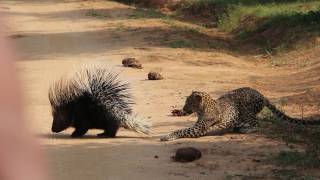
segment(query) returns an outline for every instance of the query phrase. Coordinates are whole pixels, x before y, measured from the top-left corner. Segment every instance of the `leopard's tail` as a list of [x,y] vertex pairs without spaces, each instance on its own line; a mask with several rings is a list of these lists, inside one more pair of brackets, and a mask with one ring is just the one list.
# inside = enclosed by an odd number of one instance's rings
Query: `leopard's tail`
[[306,120],[297,118],[293,118],[287,115],[276,107],[276,106],[271,103],[270,102],[269,100],[265,99],[265,103],[266,107],[268,107],[274,115],[280,119],[293,123],[297,124],[310,125],[320,125],[320,119],[310,120]]

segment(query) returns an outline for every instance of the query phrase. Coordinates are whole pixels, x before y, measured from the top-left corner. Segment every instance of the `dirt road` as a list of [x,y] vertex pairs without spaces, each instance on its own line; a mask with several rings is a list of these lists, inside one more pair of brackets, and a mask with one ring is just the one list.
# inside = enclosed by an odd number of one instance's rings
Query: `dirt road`
[[[276,167],[266,163],[260,163],[259,159],[287,148],[284,142],[265,138],[261,135],[253,134],[248,135],[230,134],[224,136],[206,137],[195,139],[183,139],[170,142],[159,142],[159,137],[173,130],[189,126],[194,123],[195,117],[171,117],[170,112],[174,106],[181,107],[186,97],[193,90],[200,90],[210,92],[215,98],[228,90],[243,86],[250,86],[258,89],[268,96],[274,98],[303,94],[307,89],[319,87],[319,80],[312,76],[301,77],[304,71],[295,73],[287,68],[277,69],[264,65],[258,66],[244,58],[232,56],[225,52],[213,49],[171,48],[166,44],[166,40],[180,37],[180,30],[159,18],[141,18],[133,7],[110,1],[77,1],[59,0],[51,1],[47,0],[37,1],[25,0],[13,1],[2,0],[0,4],[0,8],[7,13],[10,32],[13,36],[20,56],[18,66],[22,81],[26,99],[25,104],[28,122],[33,132],[40,138],[43,148],[46,150],[52,176],[56,179],[74,180],[89,179],[101,180],[132,179],[161,179],[165,180],[176,179],[224,179],[232,176],[237,178],[250,177],[264,177],[265,173],[272,172]],[[102,139],[96,138],[97,131],[91,131],[82,139],[69,139],[70,130],[57,135],[50,132],[51,123],[52,119],[47,94],[49,84],[79,63],[88,63],[101,61],[121,71],[123,78],[132,83],[132,92],[137,102],[133,109],[140,115],[153,122],[154,126],[154,133],[152,137],[140,137],[134,133],[121,129],[116,139]],[[203,158],[195,162],[184,164],[171,162],[170,158],[176,148],[185,146],[194,146],[203,150]],[[140,70],[121,67],[121,60],[126,57],[136,57],[143,63],[144,69]],[[146,81],[147,73],[151,70],[159,70],[164,76],[166,80],[158,81]],[[298,114],[293,105],[286,108],[293,114]],[[304,88],[293,82],[300,76],[299,83],[304,83]],[[310,70],[319,70],[319,63],[313,66]],[[267,78],[273,76],[273,71],[277,71],[278,78]],[[277,84],[287,82],[287,88]],[[291,76],[284,76],[291,72]]]

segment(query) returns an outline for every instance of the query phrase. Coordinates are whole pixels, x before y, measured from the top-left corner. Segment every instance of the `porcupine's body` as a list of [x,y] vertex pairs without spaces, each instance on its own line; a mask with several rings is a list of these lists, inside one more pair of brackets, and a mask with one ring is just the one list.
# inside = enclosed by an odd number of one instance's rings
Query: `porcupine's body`
[[131,105],[132,103],[130,94],[128,92],[128,84],[121,83],[118,79],[118,75],[111,72],[109,68],[105,67],[92,66],[82,68],[73,75],[69,77],[64,77],[52,85],[49,90],[49,98],[52,109],[53,118],[52,129],[53,132],[60,132],[70,127],[74,127],[75,130],[70,137],[81,137],[90,129],[101,129],[105,132],[97,135],[108,137],[115,137],[118,130],[121,127],[141,133],[145,134],[149,134],[150,124],[132,115]]
[[280,119],[294,123],[305,124],[320,124],[320,120],[308,120],[308,121],[290,117],[276,108],[273,104],[259,92],[252,88],[244,87],[229,92],[215,100],[208,94],[203,92],[193,92],[187,99],[183,109],[185,112],[190,113],[196,112],[198,116],[198,119],[196,123],[193,127],[175,131],[161,138],[162,141],[173,140],[179,138],[194,138],[206,135],[209,132],[216,134],[221,134],[233,130],[239,130],[244,127],[248,126],[256,126],[257,122],[256,115],[265,107],[269,108],[273,114],[274,114]]

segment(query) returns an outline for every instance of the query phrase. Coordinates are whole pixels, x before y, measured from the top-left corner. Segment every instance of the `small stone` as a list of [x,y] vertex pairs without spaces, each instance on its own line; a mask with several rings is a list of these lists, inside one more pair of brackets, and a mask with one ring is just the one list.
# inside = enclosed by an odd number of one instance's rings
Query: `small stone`
[[174,155],[174,160],[178,162],[190,162],[201,158],[201,151],[195,148],[191,147],[187,147],[183,148],[179,148],[176,152],[175,157]]
[[184,111],[179,109],[175,109],[171,111],[172,115],[175,116],[185,116],[188,114]]
[[252,159],[253,162],[261,162],[261,160],[259,159]]
[[155,155],[154,158],[159,158],[159,156]]
[[163,78],[163,77],[160,73],[152,71],[148,73],[148,79],[151,80],[162,80]]
[[124,67],[129,67],[133,68],[142,69],[142,64],[137,60],[135,59],[137,58],[126,58],[122,60],[122,63]]

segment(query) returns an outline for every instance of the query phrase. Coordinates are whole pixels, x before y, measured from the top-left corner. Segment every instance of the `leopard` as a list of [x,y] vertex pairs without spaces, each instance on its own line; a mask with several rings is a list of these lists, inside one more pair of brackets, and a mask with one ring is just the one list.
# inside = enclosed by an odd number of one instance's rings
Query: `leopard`
[[193,91],[186,99],[183,111],[189,114],[196,113],[198,118],[195,124],[191,127],[175,131],[160,138],[161,141],[169,141],[181,138],[196,138],[205,136],[209,133],[215,135],[222,135],[231,131],[238,132],[242,129],[248,129],[257,127],[258,121],[257,114],[261,112],[263,108],[267,107],[278,119],[294,123],[309,125],[320,125],[320,120],[306,120],[297,118],[293,118],[287,115],[270,102],[271,101],[258,91],[249,87],[243,87],[241,88],[235,89],[226,93],[215,100],[208,93],[199,91]]

